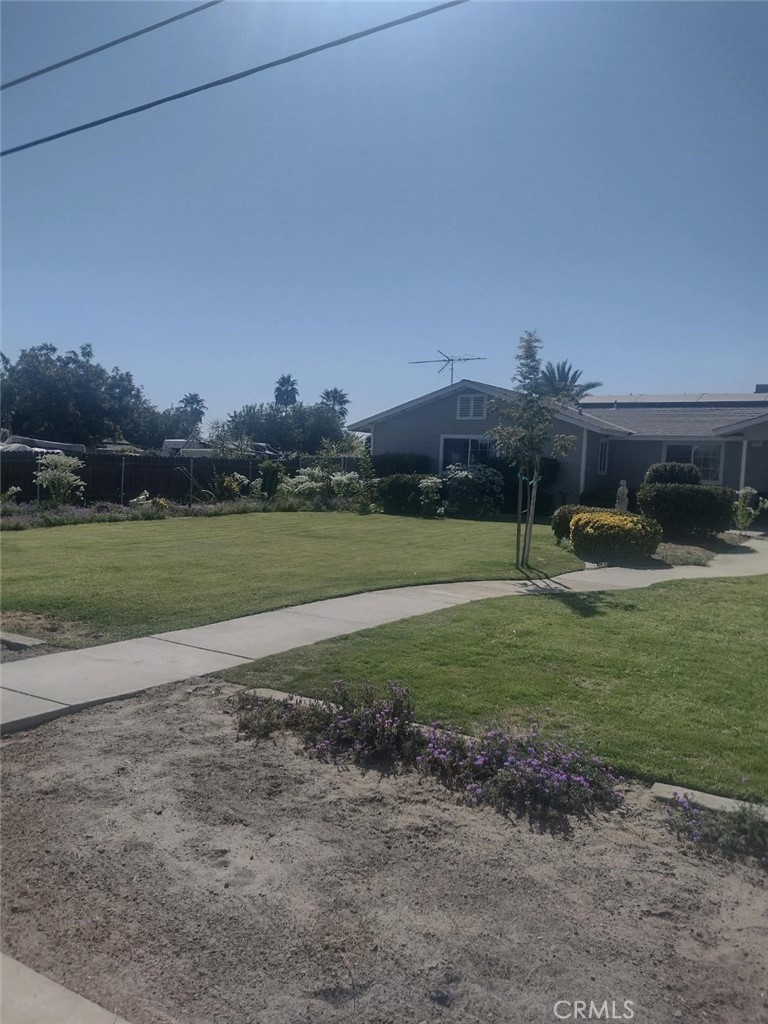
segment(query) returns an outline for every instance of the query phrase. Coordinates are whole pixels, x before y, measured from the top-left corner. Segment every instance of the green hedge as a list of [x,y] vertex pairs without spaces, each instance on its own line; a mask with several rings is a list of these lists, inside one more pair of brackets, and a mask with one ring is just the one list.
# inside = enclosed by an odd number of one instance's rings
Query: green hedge
[[419,486],[422,476],[415,474],[396,473],[379,479],[376,484],[378,502],[385,513],[399,515],[421,515],[421,494]]
[[551,521],[551,527],[558,543],[570,537],[571,521],[574,516],[583,512],[601,511],[602,507],[578,504],[567,504],[559,507],[552,516]]
[[649,517],[627,513],[619,513],[606,510],[593,510],[575,514],[571,521],[571,540],[575,554],[586,561],[615,563],[634,562],[650,557],[656,550],[662,538],[662,530],[660,524]]
[[643,482],[645,484],[659,483],[668,484],[686,484],[695,485],[701,483],[701,475],[699,469],[691,463],[683,463],[671,462],[669,463],[659,463],[651,465],[646,472]]
[[373,468],[377,477],[388,477],[394,475],[430,474],[431,470],[430,459],[427,455],[413,453],[393,452],[385,452],[372,457]]
[[659,521],[665,537],[672,539],[698,539],[711,537],[730,528],[733,522],[733,503],[736,495],[730,488],[719,486],[707,486],[692,484],[650,483],[642,485],[638,492],[638,502],[641,512]]

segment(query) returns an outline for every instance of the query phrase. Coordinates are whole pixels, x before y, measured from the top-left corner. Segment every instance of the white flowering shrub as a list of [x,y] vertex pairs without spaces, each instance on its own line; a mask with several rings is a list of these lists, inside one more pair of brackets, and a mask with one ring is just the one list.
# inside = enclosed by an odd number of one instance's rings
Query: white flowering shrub
[[362,489],[362,483],[358,473],[354,472],[343,473],[337,472],[331,475],[330,480],[331,491],[335,497],[353,499],[361,495]]
[[445,509],[442,499],[443,487],[443,480],[438,476],[431,475],[420,478],[418,486],[421,511],[425,517],[439,517],[444,515]]
[[449,466],[443,479],[443,491],[446,514],[456,516],[484,517],[499,513],[502,507],[504,490],[504,479],[499,471],[485,465],[479,464],[468,468],[460,465]]

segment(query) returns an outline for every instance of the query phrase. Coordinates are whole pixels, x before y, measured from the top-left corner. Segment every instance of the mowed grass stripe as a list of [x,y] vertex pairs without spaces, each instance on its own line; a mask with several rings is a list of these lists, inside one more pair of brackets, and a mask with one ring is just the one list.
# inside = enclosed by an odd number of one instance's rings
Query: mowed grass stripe
[[[508,522],[436,521],[377,515],[365,517],[346,513],[259,513],[210,518],[85,525],[2,533],[4,610],[39,614],[81,626],[104,639],[126,638],[193,626],[325,598],[390,587],[462,580],[522,578],[514,568],[514,525]],[[550,576],[580,568],[582,564],[571,554],[556,547],[548,527],[535,527],[531,576]]]

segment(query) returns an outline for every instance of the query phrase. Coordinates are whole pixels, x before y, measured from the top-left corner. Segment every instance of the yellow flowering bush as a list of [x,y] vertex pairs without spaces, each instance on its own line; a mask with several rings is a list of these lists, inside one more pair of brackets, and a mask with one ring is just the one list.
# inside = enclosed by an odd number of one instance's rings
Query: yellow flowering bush
[[586,561],[616,563],[641,560],[653,555],[662,539],[662,529],[657,521],[647,516],[603,510],[593,510],[575,514],[571,520],[570,538],[575,554]]

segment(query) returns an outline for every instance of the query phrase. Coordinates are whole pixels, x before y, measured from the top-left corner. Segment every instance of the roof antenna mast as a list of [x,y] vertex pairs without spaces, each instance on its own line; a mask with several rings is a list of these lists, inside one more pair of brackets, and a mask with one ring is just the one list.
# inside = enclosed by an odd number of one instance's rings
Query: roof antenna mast
[[437,350],[442,358],[438,359],[426,360],[409,361],[409,365],[423,364],[428,363],[442,363],[438,373],[442,373],[446,368],[450,367],[451,384],[454,384],[454,364],[458,362],[485,360],[486,357],[472,357],[468,356],[456,357],[447,355],[442,350],[438,349]]

